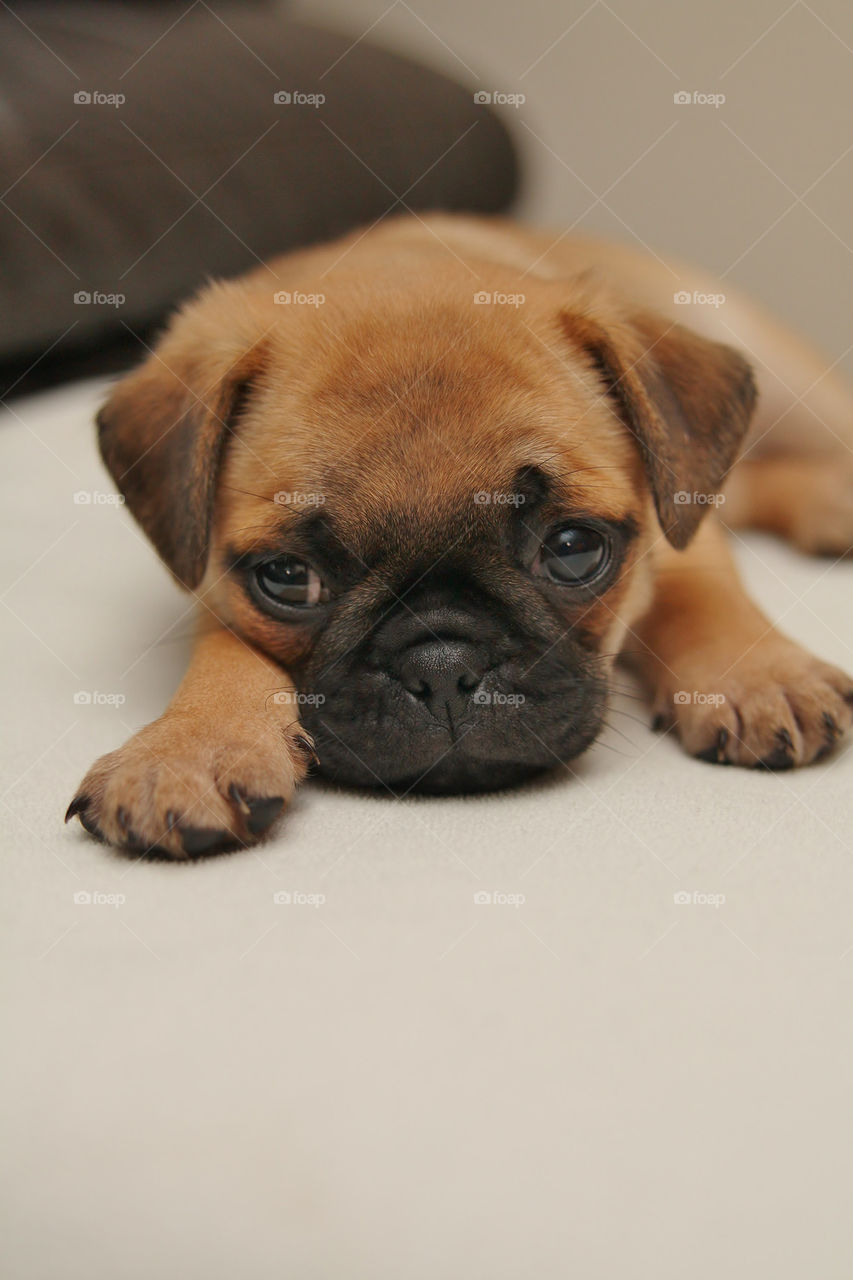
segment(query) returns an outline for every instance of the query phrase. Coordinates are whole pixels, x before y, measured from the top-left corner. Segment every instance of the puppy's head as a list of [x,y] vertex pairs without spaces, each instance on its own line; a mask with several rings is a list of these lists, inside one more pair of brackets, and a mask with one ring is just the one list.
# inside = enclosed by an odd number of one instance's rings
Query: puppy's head
[[[302,720],[314,735],[325,774],[349,783],[439,791],[497,788],[576,756],[594,740],[605,716],[608,672],[630,626],[651,602],[655,543],[685,547],[736,455],[752,411],[755,388],[742,357],[657,316],[628,310],[589,278],[574,283],[526,280],[524,305],[481,305],[462,267],[401,254],[391,263],[381,255],[319,275],[327,261],[317,252],[286,261],[291,303],[275,303],[275,283],[262,275],[212,288],[183,311],[146,364],[119,384],[98,419],[103,456],[131,509],[174,574],[244,639],[278,659],[297,682]],[[487,281],[491,295],[511,296],[518,282],[496,267]]]

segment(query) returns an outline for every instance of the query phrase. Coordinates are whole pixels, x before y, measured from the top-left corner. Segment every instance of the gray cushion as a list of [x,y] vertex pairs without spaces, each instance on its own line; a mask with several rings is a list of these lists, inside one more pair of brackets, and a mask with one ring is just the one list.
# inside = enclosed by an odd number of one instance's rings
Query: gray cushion
[[[197,7],[179,17],[169,8],[89,4],[24,6],[26,26],[6,10],[0,20],[0,63],[5,100],[0,123],[0,192],[9,189],[0,208],[0,253],[4,264],[0,300],[0,360],[27,362],[43,354],[79,349],[159,320],[170,306],[210,276],[238,273],[273,253],[336,234],[395,209],[438,207],[496,212],[512,199],[516,176],[513,148],[501,123],[461,85],[364,41],[291,22],[270,10]],[[81,294],[113,301],[75,301]]]

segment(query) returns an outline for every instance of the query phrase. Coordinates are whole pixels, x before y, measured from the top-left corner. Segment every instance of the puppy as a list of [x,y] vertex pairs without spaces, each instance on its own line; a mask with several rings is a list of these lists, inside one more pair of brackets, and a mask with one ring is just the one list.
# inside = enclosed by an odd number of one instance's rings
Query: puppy
[[577,757],[602,727],[612,666],[620,652],[646,684],[657,728],[672,728],[688,753],[707,761],[779,769],[820,759],[851,725],[853,681],[777,632],[741,585],[721,523],[771,530],[805,551],[841,556],[853,543],[853,397],[819,357],[744,299],[700,305],[721,288],[697,270],[587,239],[548,237],[503,223],[445,215],[390,221],[327,246],[286,256],[238,281],[213,284],[180,311],[149,360],[117,385],[98,418],[101,453],[131,511],[175,576],[201,603],[202,624],[188,673],[166,714],[91,767],[69,809],[91,833],[126,848],[186,857],[250,843],[271,827],[314,761],[329,779],[393,791],[471,792],[511,785]]

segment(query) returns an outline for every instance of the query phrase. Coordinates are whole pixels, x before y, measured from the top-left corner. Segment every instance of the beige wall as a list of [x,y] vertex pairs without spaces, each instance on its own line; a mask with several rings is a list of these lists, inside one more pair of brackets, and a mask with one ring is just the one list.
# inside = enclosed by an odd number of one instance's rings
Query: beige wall
[[[526,180],[520,215],[561,228],[574,224],[692,258],[753,292],[822,345],[833,359],[843,356],[853,339],[853,6],[846,0],[716,0],[712,2],[591,0],[411,0],[350,0],[323,0],[291,6],[292,11],[350,29],[355,40],[378,18],[369,38],[417,56],[485,89],[527,96],[523,107],[503,106],[525,156]],[[723,105],[675,105],[674,92],[725,94]],[[852,352],[843,361],[853,376]]]

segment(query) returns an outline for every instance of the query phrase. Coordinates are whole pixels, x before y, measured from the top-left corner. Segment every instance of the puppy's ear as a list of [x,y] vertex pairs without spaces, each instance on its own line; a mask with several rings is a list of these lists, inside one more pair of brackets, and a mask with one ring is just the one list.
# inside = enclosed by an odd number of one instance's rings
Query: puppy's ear
[[222,454],[244,400],[249,380],[259,372],[264,361],[256,323],[224,296],[228,286],[217,285],[178,315],[148,361],[118,384],[97,416],[100,450],[106,466],[126,500],[129,509],[179,582],[192,589],[200,583],[206,567],[217,477]]
[[656,313],[623,314],[590,306],[564,313],[561,318],[570,339],[591,357],[630,432],[637,439],[661,527],[672,545],[680,549],[687,545],[734,462],[749,425],[756,399],[756,389],[750,365],[734,348],[708,340]]

